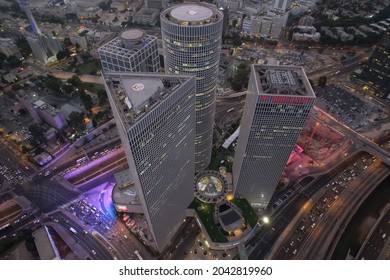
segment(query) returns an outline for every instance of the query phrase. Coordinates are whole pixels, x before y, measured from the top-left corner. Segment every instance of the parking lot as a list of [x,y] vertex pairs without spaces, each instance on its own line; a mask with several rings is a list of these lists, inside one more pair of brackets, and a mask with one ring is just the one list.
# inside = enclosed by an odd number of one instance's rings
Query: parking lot
[[374,122],[380,120],[386,116],[383,110],[369,103],[363,101],[351,92],[333,85],[326,87],[317,89],[316,94],[321,99],[326,102],[328,111],[334,116],[348,126],[357,131],[362,131]]

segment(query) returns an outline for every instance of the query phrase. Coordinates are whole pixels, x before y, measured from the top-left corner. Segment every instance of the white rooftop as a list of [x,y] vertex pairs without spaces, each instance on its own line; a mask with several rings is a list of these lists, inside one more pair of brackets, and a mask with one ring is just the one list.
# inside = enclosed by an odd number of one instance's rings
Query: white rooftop
[[182,21],[201,21],[209,19],[213,15],[213,11],[210,9],[204,6],[196,5],[183,5],[173,9],[171,12],[171,16],[177,20]]
[[125,90],[129,102],[131,103],[132,107],[139,108],[164,87],[164,86],[160,78],[153,78],[147,77],[149,78],[133,77],[127,77],[122,79],[122,83]]

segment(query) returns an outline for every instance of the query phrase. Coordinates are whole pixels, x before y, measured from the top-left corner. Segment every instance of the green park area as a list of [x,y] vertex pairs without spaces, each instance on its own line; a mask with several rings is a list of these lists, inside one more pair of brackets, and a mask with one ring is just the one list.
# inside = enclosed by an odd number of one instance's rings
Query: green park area
[[190,205],[189,208],[195,209],[196,212],[203,225],[211,239],[214,242],[220,243],[224,243],[228,242],[228,241],[227,237],[222,234],[217,227],[214,221],[213,215],[214,211],[214,204],[205,203],[196,198],[195,197],[193,201]]
[[82,64],[77,67],[78,71],[78,74],[83,75],[81,74],[93,75],[97,75],[98,71],[102,70],[101,69],[101,66],[99,61],[98,60],[94,60],[87,63]]
[[[208,234],[213,242],[221,243],[228,242],[227,237],[223,234],[220,231],[215,223],[214,218],[215,205],[213,204],[205,203],[194,197],[194,199],[188,208],[195,210],[197,214]],[[256,224],[258,220],[258,217],[246,199],[240,198],[233,198],[230,202],[237,206],[242,212],[248,224],[253,228]]]
[[234,204],[242,211],[243,215],[246,219],[246,220],[252,228],[255,226],[258,220],[258,217],[246,199],[240,198],[235,198],[230,201],[230,202]]

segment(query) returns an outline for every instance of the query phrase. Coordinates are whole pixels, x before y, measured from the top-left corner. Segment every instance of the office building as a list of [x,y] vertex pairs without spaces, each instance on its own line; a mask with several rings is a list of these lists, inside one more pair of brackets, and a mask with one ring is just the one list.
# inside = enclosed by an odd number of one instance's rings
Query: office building
[[133,22],[139,24],[153,26],[157,23],[158,18],[160,10],[158,9],[143,7],[133,16]]
[[209,164],[211,159],[211,155],[213,132],[215,109],[216,89],[218,81],[218,74],[222,32],[223,18],[222,12],[211,6],[204,4],[189,4],[170,7],[161,13],[161,24],[165,71],[168,73],[196,75],[196,137],[195,141],[196,159],[196,171],[204,170]]
[[157,39],[156,37],[150,36],[143,31],[136,29],[131,29],[123,32],[117,37],[113,39],[99,48],[98,51],[103,71],[107,72],[159,72],[160,68]]
[[390,28],[383,35],[383,37],[375,48],[368,62],[364,65],[363,70],[360,77],[366,84],[369,89],[377,96],[390,99]]
[[279,11],[282,12],[284,12],[290,7],[292,0],[275,0],[275,3],[274,8]]
[[244,197],[256,208],[266,208],[276,188],[288,159],[293,149],[315,100],[315,95],[305,74],[302,67],[286,66],[252,65],[247,95],[239,133],[233,165],[233,182],[236,197]]
[[147,0],[147,4],[148,8],[158,9],[160,10],[164,8],[168,5],[169,1],[170,0]]
[[68,124],[62,112],[44,101],[41,98],[37,93],[30,91],[19,90],[15,97],[23,106],[28,111],[35,122],[40,123],[44,121],[53,127],[60,131],[65,128]]
[[19,3],[20,8],[25,12],[28,18],[32,31],[27,34],[26,38],[33,52],[35,59],[44,64],[46,64],[51,61],[55,61],[57,53],[63,49],[59,41],[54,37],[50,35],[46,35],[42,33],[33,16],[30,7],[30,1],[26,0],[20,0]]
[[29,0],[20,0],[18,1],[20,9],[25,12],[28,18],[31,28],[33,32],[39,35],[42,35],[42,33],[32,14]]
[[261,26],[259,34],[262,36],[268,37],[270,33],[271,30],[273,17],[271,16],[264,16],[261,18],[262,20]]
[[[160,252],[167,246],[185,217],[186,209],[193,199],[193,186],[195,166],[195,76],[130,73],[105,73],[104,77],[106,89],[122,143],[127,158],[130,173],[127,177],[132,179],[129,183],[136,192],[133,196],[142,207],[145,217],[158,248]],[[121,209],[127,209],[133,203],[129,200],[125,200],[125,207],[115,206]]]
[[312,16],[308,15],[306,15],[302,17],[299,21],[299,26],[311,26],[313,25],[315,20]]
[[55,61],[56,60],[56,56],[49,49],[45,47],[44,42],[38,34],[31,33],[26,36],[26,39],[34,55],[34,58],[40,62],[44,64],[45,64],[51,61]]

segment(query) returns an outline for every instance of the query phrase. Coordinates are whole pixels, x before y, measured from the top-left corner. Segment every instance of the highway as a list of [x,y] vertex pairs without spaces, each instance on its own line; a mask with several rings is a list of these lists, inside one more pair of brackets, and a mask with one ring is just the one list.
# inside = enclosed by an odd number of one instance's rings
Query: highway
[[381,216],[373,227],[361,248],[357,254],[356,259],[376,260],[380,259],[382,251],[383,251],[386,243],[389,239],[390,231],[390,204],[388,204]]
[[356,211],[375,187],[379,183],[390,174],[389,168],[381,166],[378,162],[377,166],[372,165],[362,177],[352,183],[345,192],[341,193],[339,197],[325,215],[317,224],[307,239],[303,243],[301,247],[298,251],[294,259],[329,259],[339,237]]
[[346,125],[342,123],[324,111],[315,106],[314,107],[314,111],[321,112],[322,116],[321,121],[325,123],[344,134],[348,136],[356,145],[361,147],[361,149],[370,153],[378,157],[385,163],[390,166],[390,152],[383,149],[376,143],[364,136],[356,132]]
[[313,195],[322,189],[325,185],[333,180],[339,173],[350,165],[350,162],[357,160],[363,153],[356,153],[348,157],[347,160],[342,161],[327,173],[315,179],[307,186],[303,189],[300,189],[296,195],[285,205],[274,212],[270,219],[271,220],[270,224],[264,224],[259,232],[254,238],[247,242],[246,247],[249,253],[249,259],[253,260],[256,259],[266,259],[274,245],[280,237],[284,230],[290,223],[305,204]]

